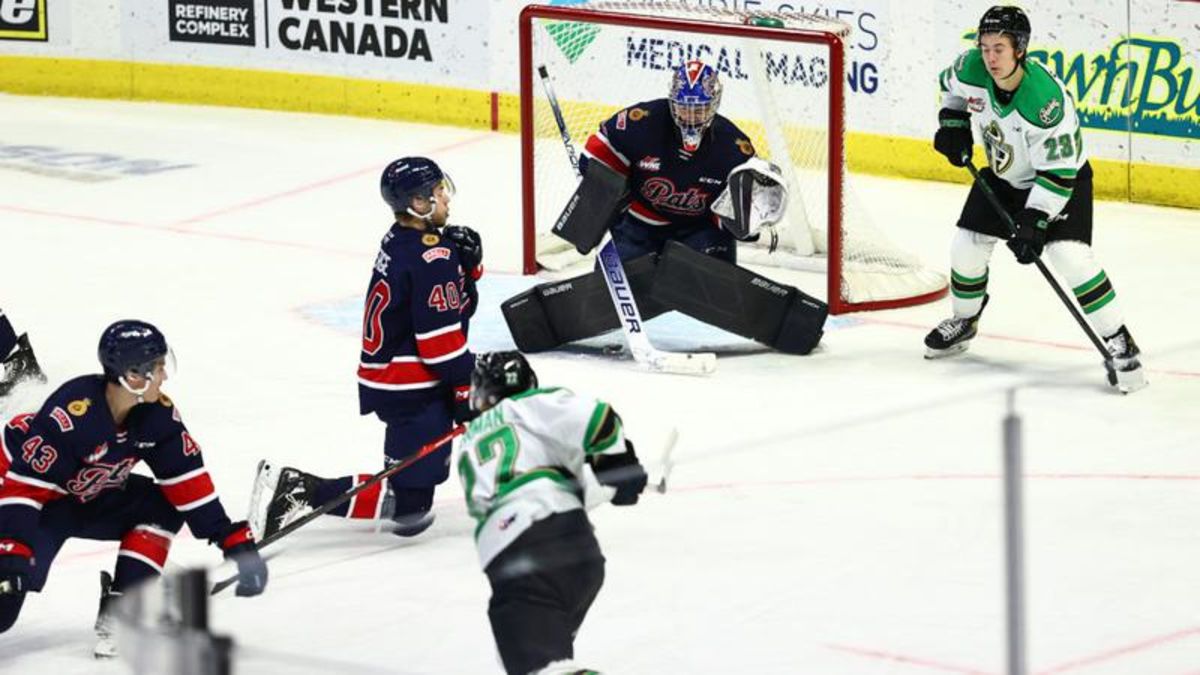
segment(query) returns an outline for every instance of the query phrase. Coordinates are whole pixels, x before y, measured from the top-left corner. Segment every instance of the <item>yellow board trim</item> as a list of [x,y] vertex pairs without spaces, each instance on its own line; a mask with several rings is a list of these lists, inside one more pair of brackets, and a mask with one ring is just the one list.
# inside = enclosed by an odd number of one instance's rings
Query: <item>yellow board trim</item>
[[[18,94],[176,102],[345,115],[488,129],[492,123],[492,93],[476,90],[295,73],[184,65],[0,55],[0,91]],[[1128,164],[1112,160],[1092,159],[1097,198],[1200,209],[1200,191],[1188,188],[1200,183],[1200,169],[1143,163]],[[933,149],[930,140],[852,132],[846,136],[847,165],[852,172],[962,183],[969,183],[969,173],[951,166]],[[513,93],[497,95],[497,124],[499,131],[514,132],[519,129],[519,97]],[[982,150],[977,148],[976,157],[983,157]]]

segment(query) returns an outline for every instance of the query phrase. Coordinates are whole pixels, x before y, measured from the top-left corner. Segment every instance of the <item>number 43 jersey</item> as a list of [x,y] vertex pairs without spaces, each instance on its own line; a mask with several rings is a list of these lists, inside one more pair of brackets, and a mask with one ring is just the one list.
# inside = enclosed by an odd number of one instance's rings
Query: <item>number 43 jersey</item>
[[1024,63],[1025,76],[1007,104],[998,99],[996,86],[985,65],[979,48],[961,54],[952,66],[941,73],[942,107],[970,112],[977,140],[982,140],[992,169],[996,175],[1018,189],[1030,191],[1025,207],[1042,211],[1053,217],[1061,212],[1070,198],[1077,172],[1087,160],[1075,104],[1063,83],[1040,62],[1028,59]]
[[585,457],[597,454],[617,454],[626,451],[622,423],[608,404],[561,388],[532,389],[505,399],[470,423],[462,439],[457,467],[465,491],[468,511],[477,522],[475,535],[481,566],[486,569],[490,562],[533,524],[554,514],[584,508],[584,489],[591,482],[584,476]]

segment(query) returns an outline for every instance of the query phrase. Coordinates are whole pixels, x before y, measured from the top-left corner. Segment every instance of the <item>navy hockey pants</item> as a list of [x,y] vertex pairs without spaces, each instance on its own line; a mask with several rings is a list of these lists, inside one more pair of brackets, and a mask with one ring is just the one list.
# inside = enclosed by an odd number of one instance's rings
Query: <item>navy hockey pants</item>
[[[176,534],[184,523],[183,515],[166,499],[159,487],[148,477],[133,474],[122,488],[106,490],[93,500],[81,503],[69,497],[50,502],[42,510],[34,540],[30,542],[35,562],[28,579],[29,591],[40,591],[44,586],[53,561],[66,541],[73,538],[107,541],[120,541],[137,526],[145,525]],[[0,596],[0,632],[15,622],[25,598],[23,593],[15,596]],[[116,588],[127,587],[151,575],[155,571],[147,565],[139,562],[129,568],[133,572],[122,574],[121,566],[125,559],[119,555]]]
[[647,225],[627,214],[615,225],[611,228],[611,233],[621,261],[626,262],[649,253],[660,254],[668,241],[677,240],[692,249],[712,257],[731,263],[736,264],[736,241],[730,233],[716,225],[684,226],[657,226]]

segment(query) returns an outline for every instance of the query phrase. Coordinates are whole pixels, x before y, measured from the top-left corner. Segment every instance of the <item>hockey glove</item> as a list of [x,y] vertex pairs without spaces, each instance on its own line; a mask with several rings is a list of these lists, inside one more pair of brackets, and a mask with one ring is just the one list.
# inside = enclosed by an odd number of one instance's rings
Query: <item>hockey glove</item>
[[1007,246],[1013,251],[1017,260],[1021,264],[1031,264],[1041,256],[1046,240],[1048,214],[1039,210],[1026,208],[1019,212],[1013,222],[1017,229],[1013,237],[1007,242]]
[[442,234],[456,245],[461,263],[465,272],[474,280],[478,280],[482,274],[482,241],[478,232],[467,226],[451,226],[443,227]]
[[454,421],[458,424],[464,424],[472,420],[479,415],[479,412],[472,409],[470,405],[470,384],[454,387],[451,391],[451,408]]
[[934,148],[940,153],[946,156],[951,164],[958,167],[964,166],[969,162],[973,152],[973,138],[971,129],[970,116],[968,112],[944,108],[939,111],[939,128],[934,137]]
[[637,503],[639,496],[646,486],[648,481],[647,474],[637,458],[632,442],[626,440],[626,452],[614,455],[592,455],[589,460],[600,484],[615,488],[616,492],[611,501],[615,505],[633,505]]
[[224,553],[225,559],[234,561],[238,568],[238,584],[236,590],[236,596],[249,597],[259,595],[265,589],[268,579],[267,566],[259,553],[251,531],[246,521],[239,521],[231,525],[229,532],[221,541],[220,546]]
[[28,576],[32,569],[32,550],[26,545],[18,540],[12,539],[0,539],[0,596],[11,595],[18,595],[25,592],[28,588]]

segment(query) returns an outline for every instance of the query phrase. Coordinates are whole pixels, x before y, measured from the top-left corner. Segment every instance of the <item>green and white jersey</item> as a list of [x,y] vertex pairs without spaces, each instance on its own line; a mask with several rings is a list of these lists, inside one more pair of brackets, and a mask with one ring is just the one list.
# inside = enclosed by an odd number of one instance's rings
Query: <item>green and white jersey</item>
[[1053,218],[1063,210],[1072,193],[1077,172],[1086,160],[1080,126],[1074,102],[1063,83],[1040,62],[1026,59],[1024,77],[1009,103],[1003,105],[997,100],[995,83],[988,72],[979,49],[972,49],[959,56],[951,67],[940,73],[942,107],[970,112],[977,139],[982,139],[992,171],[1017,189],[1031,190],[1025,207],[1043,211]]
[[483,568],[534,523],[553,514],[584,508],[585,456],[597,454],[618,454],[626,451],[621,421],[608,404],[561,388],[534,389],[509,397],[471,422],[462,438],[457,468],[464,487],[469,514],[477,520],[475,536],[480,562]]

